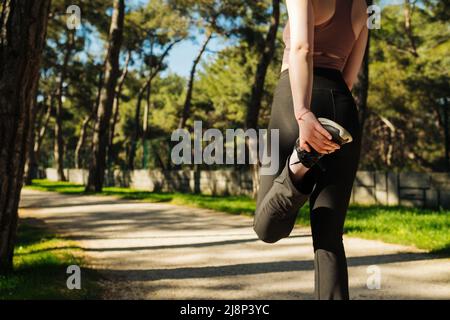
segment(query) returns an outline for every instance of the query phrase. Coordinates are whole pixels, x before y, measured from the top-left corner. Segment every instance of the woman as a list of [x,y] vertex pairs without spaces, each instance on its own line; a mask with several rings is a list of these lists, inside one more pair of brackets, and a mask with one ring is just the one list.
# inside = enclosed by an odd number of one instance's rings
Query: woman
[[[309,199],[311,224],[314,252],[315,278],[315,299],[349,299],[347,267],[342,237],[345,217],[360,157],[361,138],[357,107],[350,91],[355,83],[363,58],[368,37],[367,20],[367,7],[364,0],[286,0],[289,19],[283,33],[285,48],[280,78],[273,99],[269,129],[279,129],[279,171],[273,175],[260,175],[260,185],[253,227],[259,238],[267,243],[273,243],[290,234],[300,207]],[[270,135],[266,146],[270,146]]]

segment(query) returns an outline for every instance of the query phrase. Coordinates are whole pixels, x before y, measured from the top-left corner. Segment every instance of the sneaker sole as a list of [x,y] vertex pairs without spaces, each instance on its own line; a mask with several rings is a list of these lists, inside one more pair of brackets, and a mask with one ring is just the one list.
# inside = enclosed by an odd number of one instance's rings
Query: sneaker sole
[[318,118],[318,121],[324,126],[329,126],[335,128],[339,130],[339,136],[344,142],[345,143],[350,143],[353,139],[350,133],[343,127],[337,123],[327,118]]

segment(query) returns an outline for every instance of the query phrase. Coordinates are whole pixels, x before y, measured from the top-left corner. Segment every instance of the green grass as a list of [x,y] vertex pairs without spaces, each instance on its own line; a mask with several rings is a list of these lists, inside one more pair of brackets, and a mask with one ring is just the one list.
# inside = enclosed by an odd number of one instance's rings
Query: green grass
[[[201,195],[181,193],[176,193],[152,192],[120,187],[105,187],[101,193],[103,195],[109,195],[116,196],[123,199],[139,200],[143,200],[147,202],[168,202],[174,204],[192,206],[211,209],[236,214],[246,214],[251,215],[255,207],[254,200],[245,196],[217,196]],[[67,182],[57,182],[46,180],[42,180],[36,179],[31,186],[26,186],[26,188],[44,191],[50,191],[74,195],[93,194],[84,192],[84,186]]]
[[[439,211],[427,209],[415,208],[396,206],[369,206],[351,205],[348,211],[344,229],[345,234],[361,238],[381,240],[385,242],[416,246],[434,253],[441,253],[446,255],[450,255],[450,210],[444,210]],[[297,220],[299,224],[309,224],[309,218],[302,208],[302,213]]]
[[[100,292],[96,280],[98,276],[94,271],[83,268],[85,261],[83,257],[82,250],[75,242],[69,241],[49,232],[43,223],[35,219],[21,219],[19,223],[17,238],[13,263],[15,271],[6,275],[0,276],[0,300],[9,299],[89,299],[96,298]],[[66,285],[67,276],[66,270],[69,265],[77,265],[81,267],[81,289],[69,290]]]
[[[387,242],[414,246],[435,253],[450,254],[450,210],[435,210],[395,206],[367,206],[353,205],[348,209],[345,227],[345,234],[361,238],[381,240]],[[149,202],[163,202],[211,209],[236,214],[252,215],[255,208],[255,203],[253,199],[243,196],[220,196],[198,195],[182,193],[173,193],[151,192],[127,188],[111,187],[106,187],[101,194],[117,196],[124,199],[142,200]],[[65,182],[53,182],[46,180],[35,180],[29,188],[46,191],[54,191],[69,194],[84,194],[84,186]],[[296,223],[309,226],[308,204],[302,209]]]

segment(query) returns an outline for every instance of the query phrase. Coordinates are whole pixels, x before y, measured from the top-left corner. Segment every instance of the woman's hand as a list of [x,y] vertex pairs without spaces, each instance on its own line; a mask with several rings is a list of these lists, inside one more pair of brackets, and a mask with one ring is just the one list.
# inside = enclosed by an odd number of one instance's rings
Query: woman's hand
[[330,153],[340,149],[340,146],[331,140],[332,138],[331,134],[323,127],[311,111],[306,113],[298,120],[299,128],[300,147],[308,152],[312,152],[311,147],[318,152],[322,154]]

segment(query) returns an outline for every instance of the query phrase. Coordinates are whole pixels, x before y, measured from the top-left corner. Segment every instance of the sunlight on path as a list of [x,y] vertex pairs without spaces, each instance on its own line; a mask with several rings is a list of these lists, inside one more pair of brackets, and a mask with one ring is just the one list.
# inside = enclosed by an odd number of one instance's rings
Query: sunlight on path
[[[107,279],[108,295],[104,298],[182,299],[313,299],[313,253],[309,229],[295,228],[291,237],[274,244],[267,244],[257,239],[252,229],[252,218],[232,215],[204,209],[196,209],[166,204],[155,204],[123,200],[102,196],[72,196],[23,189],[21,202],[22,216],[40,218],[66,236],[80,242],[91,259],[91,267],[101,269]],[[352,299],[450,299],[450,259],[427,254],[414,248],[355,238],[345,237]],[[381,290],[369,290],[366,285],[368,275],[367,267],[371,265],[377,265],[381,272]]]

